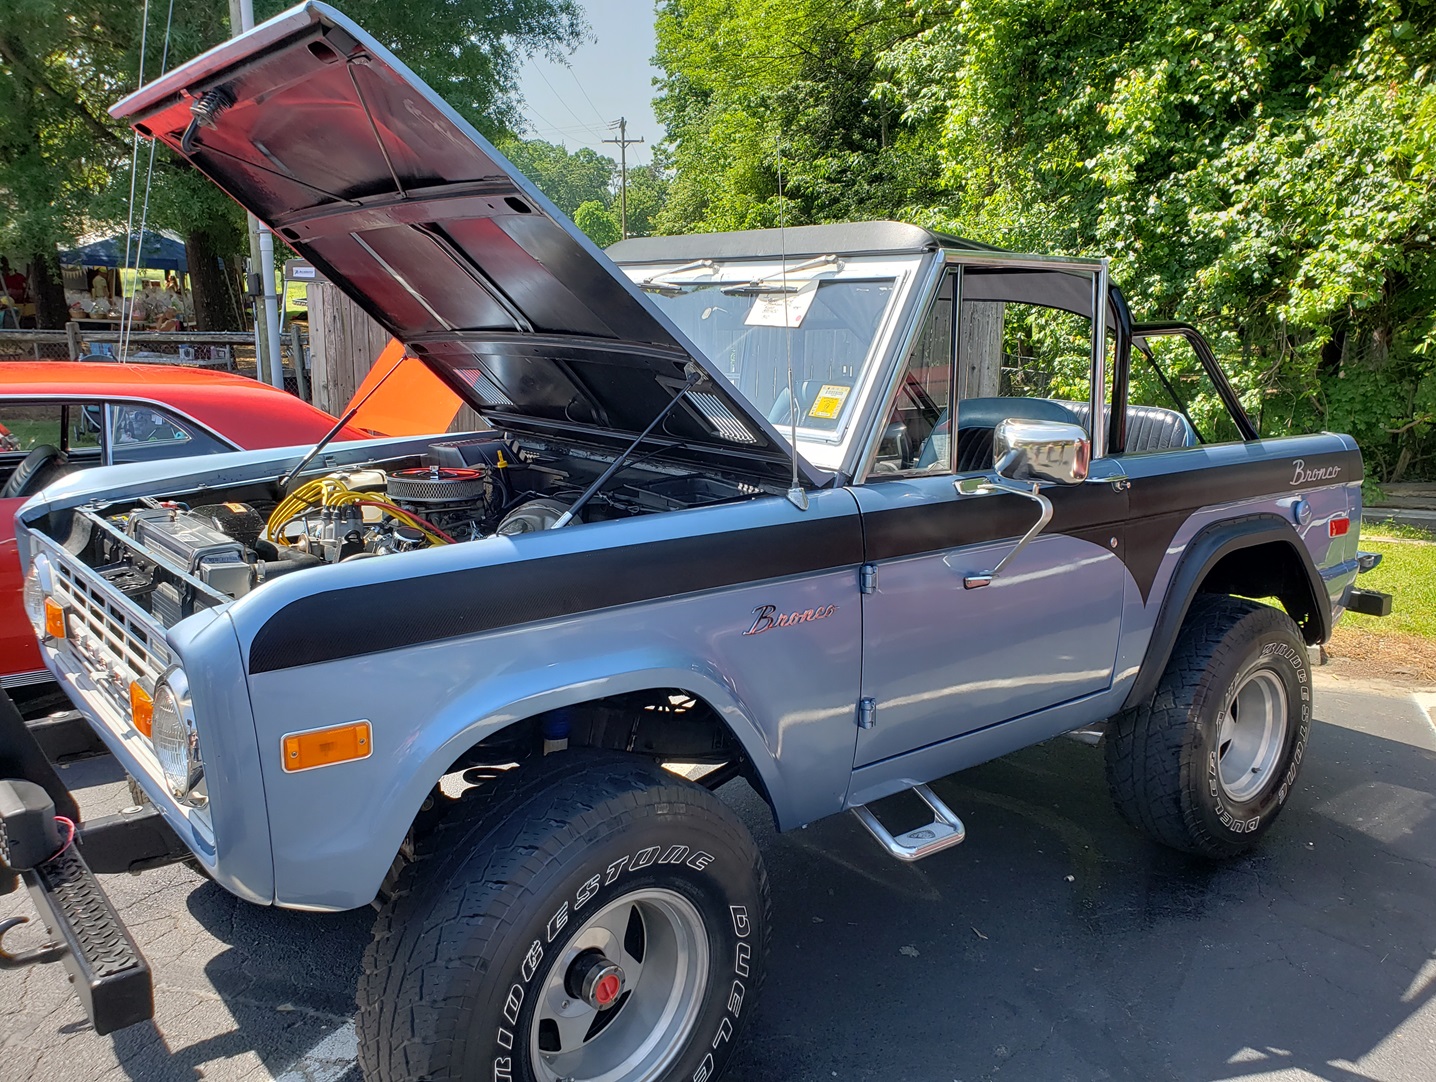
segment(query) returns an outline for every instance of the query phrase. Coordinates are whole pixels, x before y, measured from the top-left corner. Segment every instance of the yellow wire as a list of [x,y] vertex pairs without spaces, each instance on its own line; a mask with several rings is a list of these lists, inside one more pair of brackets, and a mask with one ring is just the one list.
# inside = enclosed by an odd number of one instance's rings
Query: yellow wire
[[[320,478],[305,483],[283,499],[274,510],[266,525],[266,530],[272,542],[288,546],[290,542],[282,532],[283,528],[317,504],[326,507],[336,507],[360,502],[373,498],[372,494],[353,491],[336,478]],[[398,508],[383,512],[417,530],[433,545],[447,544],[446,540],[422,524],[413,516]]]

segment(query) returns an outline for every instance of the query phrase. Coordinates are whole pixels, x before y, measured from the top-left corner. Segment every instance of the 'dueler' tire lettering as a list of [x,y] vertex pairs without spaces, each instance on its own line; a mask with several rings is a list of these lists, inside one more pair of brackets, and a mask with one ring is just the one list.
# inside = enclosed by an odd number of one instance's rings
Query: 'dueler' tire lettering
[[1270,828],[1295,787],[1310,733],[1312,694],[1307,649],[1295,624],[1285,612],[1246,599],[1204,594],[1195,599],[1153,697],[1111,720],[1106,741],[1106,773],[1118,810],[1129,823],[1171,848],[1213,858],[1232,857],[1250,849]]
[[380,914],[364,960],[358,995],[359,1061],[369,1082],[434,1079],[492,1082],[549,1082],[595,1078],[711,1082],[722,1073],[763,980],[770,925],[769,888],[759,852],[739,819],[712,794],[646,760],[617,753],[573,750],[511,772],[492,793],[458,805],[426,839]]

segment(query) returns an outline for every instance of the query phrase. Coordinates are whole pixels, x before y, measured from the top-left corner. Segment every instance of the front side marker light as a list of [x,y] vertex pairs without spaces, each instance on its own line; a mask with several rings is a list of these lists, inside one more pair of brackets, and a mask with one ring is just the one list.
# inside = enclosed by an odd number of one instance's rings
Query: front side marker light
[[147,738],[152,736],[154,705],[153,698],[137,680],[129,684],[129,695],[132,723],[141,734]]
[[66,639],[66,609],[53,599],[47,597],[44,601],[45,633],[49,637],[55,639]]
[[285,772],[296,772],[366,758],[372,753],[371,727],[369,721],[359,721],[338,726],[284,735],[281,740],[282,765]]

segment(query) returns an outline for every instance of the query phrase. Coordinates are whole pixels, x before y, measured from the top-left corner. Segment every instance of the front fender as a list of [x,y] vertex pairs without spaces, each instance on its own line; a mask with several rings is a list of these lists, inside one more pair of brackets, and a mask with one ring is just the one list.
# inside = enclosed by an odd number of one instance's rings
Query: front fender
[[[740,743],[774,803],[775,818],[784,828],[839,809],[851,765],[854,727],[851,718],[853,689],[834,685],[829,701],[809,702],[771,717],[759,714],[740,677],[726,675],[720,658],[700,655],[702,640],[633,642],[601,654],[575,648],[562,627],[532,627],[511,637],[546,643],[546,649],[521,649],[522,643],[469,643],[462,655],[454,648],[385,653],[338,664],[347,674],[293,668],[250,677],[274,855],[276,903],[295,908],[333,910],[357,907],[372,900],[421,805],[441,778],[466,751],[500,729],[544,711],[647,688],[675,688],[702,699],[714,709]],[[283,770],[281,748],[284,732],[305,729],[304,718],[324,718],[329,725],[362,718],[372,724],[373,750],[369,758],[296,773]],[[625,642],[624,635],[608,634],[608,642]]]

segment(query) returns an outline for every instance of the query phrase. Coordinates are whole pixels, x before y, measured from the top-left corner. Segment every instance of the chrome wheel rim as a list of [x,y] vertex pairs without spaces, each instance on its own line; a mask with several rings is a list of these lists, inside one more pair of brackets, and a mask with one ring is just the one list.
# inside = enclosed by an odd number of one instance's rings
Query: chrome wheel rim
[[1286,739],[1288,701],[1285,687],[1278,674],[1268,668],[1259,668],[1246,674],[1238,683],[1224,713],[1219,731],[1217,747],[1219,780],[1226,797],[1235,802],[1245,802],[1255,797],[1266,788],[1279,766]]
[[[679,894],[665,889],[651,888],[630,892],[604,906],[583,924],[551,966],[541,987],[529,1035],[530,1063],[541,1082],[647,1082],[662,1076],[682,1049],[697,1020],[709,971],[709,944],[703,919],[694,905]],[[597,951],[623,971],[623,990],[612,1006],[603,1011],[573,993],[569,979],[575,963]]]

